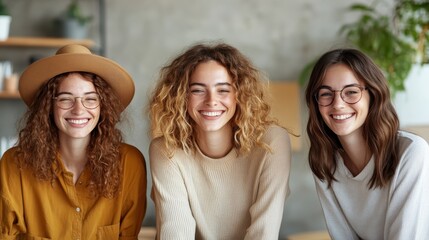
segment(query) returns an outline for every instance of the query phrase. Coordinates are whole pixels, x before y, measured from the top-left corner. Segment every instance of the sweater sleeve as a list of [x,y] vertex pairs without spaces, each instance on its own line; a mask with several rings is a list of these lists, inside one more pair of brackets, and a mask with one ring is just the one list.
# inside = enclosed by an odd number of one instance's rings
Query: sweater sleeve
[[[291,149],[289,136],[286,130],[276,127],[269,130],[268,138],[273,138],[268,143],[272,151],[266,153],[264,166],[260,177],[256,200],[250,208],[251,224],[247,230],[245,238],[247,240],[253,239],[276,240],[278,239],[279,232],[283,215],[284,206],[286,198],[289,194],[289,176],[291,161]],[[254,159],[258,161],[262,161],[265,159]]]
[[390,198],[386,215],[385,230],[385,239],[393,240],[400,239],[429,239],[429,193],[428,189],[429,177],[429,147],[426,141],[420,138],[415,138],[402,154],[395,178],[392,181],[389,198]]
[[195,239],[196,224],[189,204],[187,191],[182,174],[175,160],[168,158],[161,139],[154,139],[150,146],[149,153],[153,187],[152,192],[152,197],[154,201],[156,210],[156,217],[157,239]]

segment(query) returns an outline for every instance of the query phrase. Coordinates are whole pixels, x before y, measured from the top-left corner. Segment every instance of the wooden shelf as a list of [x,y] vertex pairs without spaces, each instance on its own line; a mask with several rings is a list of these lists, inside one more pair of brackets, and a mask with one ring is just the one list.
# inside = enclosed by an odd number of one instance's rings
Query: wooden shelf
[[12,92],[0,91],[0,99],[20,99],[20,95],[19,92]]
[[[74,39],[60,38],[38,37],[9,37],[8,39],[0,41],[0,47],[26,47],[33,48],[31,47],[40,48],[55,48],[70,44],[80,44],[92,49],[95,45],[94,41],[87,39]],[[0,90],[0,99],[20,99],[19,92],[8,92]]]
[[10,37],[4,41],[0,41],[0,46],[17,47],[61,47],[65,45],[72,44],[80,44],[90,48],[96,45],[93,40],[87,39],[76,39],[56,38],[34,37]]

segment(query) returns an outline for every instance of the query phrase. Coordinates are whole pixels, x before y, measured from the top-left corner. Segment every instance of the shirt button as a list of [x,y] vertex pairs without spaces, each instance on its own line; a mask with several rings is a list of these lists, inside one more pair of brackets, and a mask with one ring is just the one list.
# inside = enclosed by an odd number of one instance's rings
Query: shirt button
[[81,210],[78,206],[76,209],[76,212],[80,212]]

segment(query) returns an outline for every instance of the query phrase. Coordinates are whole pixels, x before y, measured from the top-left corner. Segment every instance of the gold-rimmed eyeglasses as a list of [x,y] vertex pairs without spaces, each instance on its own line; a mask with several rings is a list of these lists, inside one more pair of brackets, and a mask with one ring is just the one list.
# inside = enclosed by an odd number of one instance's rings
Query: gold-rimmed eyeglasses
[[59,108],[66,110],[70,109],[75,105],[76,99],[80,98],[82,104],[85,108],[89,109],[93,109],[97,108],[100,104],[100,98],[98,94],[97,93],[93,93],[87,94],[81,97],[76,97],[71,94],[66,93],[62,93],[53,98],[55,100],[56,104]]
[[349,85],[340,90],[334,90],[328,87],[324,86],[320,88],[319,89],[315,95],[315,98],[317,102],[320,106],[328,106],[332,104],[335,98],[336,92],[339,92],[341,97],[343,101],[349,104],[354,104],[360,101],[362,97],[362,92],[368,88],[358,85]]

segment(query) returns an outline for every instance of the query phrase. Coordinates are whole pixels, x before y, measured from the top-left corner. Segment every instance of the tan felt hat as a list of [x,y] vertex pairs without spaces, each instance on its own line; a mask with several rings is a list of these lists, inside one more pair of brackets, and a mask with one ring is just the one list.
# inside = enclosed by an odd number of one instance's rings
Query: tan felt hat
[[71,44],[60,48],[55,55],[38,60],[27,67],[22,74],[19,81],[19,90],[21,97],[28,107],[31,105],[38,90],[42,86],[50,79],[62,73],[78,71],[93,73],[99,76],[107,82],[116,93],[125,109],[131,101],[135,92],[135,88],[133,80],[124,68],[115,62],[107,58],[94,54],[87,48],[81,45]]

